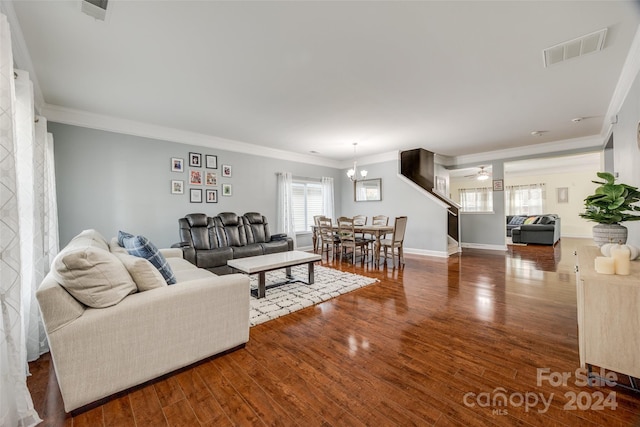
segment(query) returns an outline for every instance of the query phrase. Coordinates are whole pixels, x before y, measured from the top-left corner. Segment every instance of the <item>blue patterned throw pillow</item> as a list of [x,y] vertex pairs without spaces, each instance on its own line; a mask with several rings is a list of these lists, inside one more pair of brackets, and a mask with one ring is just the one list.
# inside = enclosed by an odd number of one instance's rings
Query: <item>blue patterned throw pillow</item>
[[152,263],[161,273],[168,285],[176,284],[176,279],[172,270],[165,257],[160,252],[156,246],[143,236],[136,236],[120,231],[118,234],[118,240],[120,241],[122,236],[122,244],[129,254],[146,259]]

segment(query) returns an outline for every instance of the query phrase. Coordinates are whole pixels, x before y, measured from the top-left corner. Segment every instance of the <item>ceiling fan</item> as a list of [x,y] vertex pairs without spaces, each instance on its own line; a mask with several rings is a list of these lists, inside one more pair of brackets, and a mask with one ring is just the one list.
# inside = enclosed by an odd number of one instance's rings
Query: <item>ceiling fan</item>
[[488,180],[491,176],[491,172],[485,170],[486,166],[479,166],[479,170],[480,169],[477,173],[464,176],[467,178],[473,178],[480,181]]

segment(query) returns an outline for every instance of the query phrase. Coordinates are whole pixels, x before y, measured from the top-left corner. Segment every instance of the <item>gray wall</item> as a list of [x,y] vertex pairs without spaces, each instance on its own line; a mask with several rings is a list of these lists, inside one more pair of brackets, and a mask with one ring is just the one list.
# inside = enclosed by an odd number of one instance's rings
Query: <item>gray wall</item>
[[444,252],[447,250],[447,219],[446,210],[433,202],[397,176],[397,161],[369,164],[363,167],[368,171],[367,179],[382,178],[382,201],[354,202],[354,185],[346,176],[346,170],[341,171],[342,212],[336,209],[336,214],[347,216],[361,214],[369,217],[369,224],[373,215],[388,215],[392,226],[396,216],[407,216],[408,220],[404,246],[409,251],[413,249]]
[[[496,246],[505,247],[506,235],[504,195],[504,191],[493,191],[493,213],[461,214],[461,242],[471,244]],[[504,161],[491,161],[493,180],[504,179]]]
[[[157,247],[167,247],[178,241],[178,219],[189,213],[201,212],[214,215],[220,212],[233,212],[241,214],[252,211],[261,212],[269,220],[272,232],[276,232],[277,183],[276,172],[287,171],[299,176],[312,177],[332,176],[335,181],[336,212],[340,212],[341,189],[340,178],[341,171],[331,168],[177,143],[96,130],[50,122],[47,128],[54,136],[60,239],[61,247],[83,229],[95,228],[108,239],[122,230],[147,236]],[[204,154],[212,154],[218,156],[218,187],[194,186],[194,188],[217,188],[219,203],[189,203],[188,166],[188,155],[190,151]],[[185,195],[170,194],[170,180],[185,180]],[[185,159],[185,173],[171,172],[170,160],[173,156]],[[230,198],[221,195],[221,183],[233,184],[233,194]],[[220,178],[221,164],[233,166],[231,178]],[[298,246],[311,246],[311,240],[308,235],[298,240]]]
[[[613,127],[614,147],[614,165],[615,171],[619,173],[619,182],[638,187],[640,187],[640,145],[637,141],[638,124],[640,121],[640,73],[636,78],[618,114],[618,123]],[[629,231],[628,242],[640,247],[640,221],[622,223]]]

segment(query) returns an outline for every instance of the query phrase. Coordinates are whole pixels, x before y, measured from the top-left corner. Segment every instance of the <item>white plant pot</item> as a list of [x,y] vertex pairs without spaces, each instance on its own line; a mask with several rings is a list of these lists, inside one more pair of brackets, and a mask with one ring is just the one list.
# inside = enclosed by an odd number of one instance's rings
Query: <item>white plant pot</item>
[[600,247],[607,243],[614,243],[625,244],[627,240],[628,231],[626,227],[619,224],[598,224],[593,227],[593,237],[596,244]]

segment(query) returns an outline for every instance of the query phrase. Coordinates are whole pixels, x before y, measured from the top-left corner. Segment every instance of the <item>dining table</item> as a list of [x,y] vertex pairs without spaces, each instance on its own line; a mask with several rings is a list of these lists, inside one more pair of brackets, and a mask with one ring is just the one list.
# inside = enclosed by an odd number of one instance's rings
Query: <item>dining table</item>
[[[394,232],[393,226],[385,225],[355,225],[353,230],[357,233],[368,234],[374,237],[374,252],[373,256],[374,266],[380,267],[380,260],[381,238],[387,234],[390,234]],[[312,235],[313,247],[315,251],[318,238],[319,238],[319,231],[317,226],[313,224],[312,229],[313,234]],[[332,224],[332,230],[336,232],[340,229],[337,224]]]

